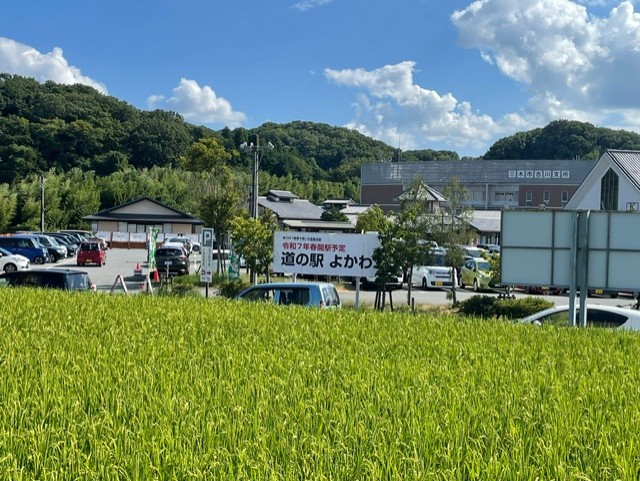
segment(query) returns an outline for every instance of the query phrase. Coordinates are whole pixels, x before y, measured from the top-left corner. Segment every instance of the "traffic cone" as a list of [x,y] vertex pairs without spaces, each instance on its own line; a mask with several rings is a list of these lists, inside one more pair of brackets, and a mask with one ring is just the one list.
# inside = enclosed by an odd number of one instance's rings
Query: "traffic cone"
[[142,270],[140,266],[139,261],[136,265],[134,269],[134,276],[142,275]]
[[157,269],[153,271],[153,280],[154,282],[158,282],[159,280],[159,273]]

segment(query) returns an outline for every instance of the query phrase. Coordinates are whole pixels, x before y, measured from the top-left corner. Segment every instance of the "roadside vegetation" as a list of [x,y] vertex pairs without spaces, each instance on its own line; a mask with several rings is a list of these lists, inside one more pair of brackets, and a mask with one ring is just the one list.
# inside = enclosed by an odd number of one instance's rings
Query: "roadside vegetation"
[[0,294],[0,349],[3,380],[0,384],[0,472],[5,479],[337,479],[434,480],[637,479],[640,454],[640,363],[633,362],[640,348],[640,336],[630,332],[528,326],[441,314],[382,313],[377,311],[321,310],[240,303],[222,299],[74,294],[51,290],[1,289]]

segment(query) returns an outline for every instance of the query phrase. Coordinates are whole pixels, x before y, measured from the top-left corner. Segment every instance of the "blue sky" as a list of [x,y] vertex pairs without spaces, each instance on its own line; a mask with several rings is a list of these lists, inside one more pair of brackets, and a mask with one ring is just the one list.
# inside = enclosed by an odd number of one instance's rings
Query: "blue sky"
[[83,0],[22,0],[3,3],[0,19],[0,71],[64,83],[85,83],[142,109],[160,108],[180,113],[188,122],[205,125],[217,130],[225,126],[253,128],[269,121],[280,123],[303,120],[353,128],[403,150],[428,148],[454,150],[461,155],[482,155],[497,139],[560,119],[587,121],[596,125],[640,132],[640,0],[626,1],[596,0],[393,0],[235,0],[231,1],[187,0],[91,1]]

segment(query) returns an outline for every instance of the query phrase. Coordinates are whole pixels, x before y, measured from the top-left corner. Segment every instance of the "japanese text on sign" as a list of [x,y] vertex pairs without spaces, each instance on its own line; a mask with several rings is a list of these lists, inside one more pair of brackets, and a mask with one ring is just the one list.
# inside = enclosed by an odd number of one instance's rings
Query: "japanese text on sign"
[[342,276],[375,276],[376,268],[372,258],[373,250],[380,245],[376,234],[345,234],[290,232],[276,232],[274,239],[274,272]]

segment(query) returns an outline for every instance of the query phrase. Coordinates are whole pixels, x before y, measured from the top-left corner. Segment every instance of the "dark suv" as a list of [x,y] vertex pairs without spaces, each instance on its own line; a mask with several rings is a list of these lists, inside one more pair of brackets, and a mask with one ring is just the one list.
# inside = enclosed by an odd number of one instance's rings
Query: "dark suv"
[[49,288],[78,291],[96,290],[96,286],[92,282],[89,276],[86,272],[77,270],[57,268],[51,269],[34,269],[9,272],[0,275],[0,285],[5,283],[10,286],[19,287],[19,286]]
[[155,252],[156,267],[160,275],[166,274],[167,272],[171,275],[180,274],[189,274],[190,261],[182,248],[176,247],[164,247],[160,246]]

